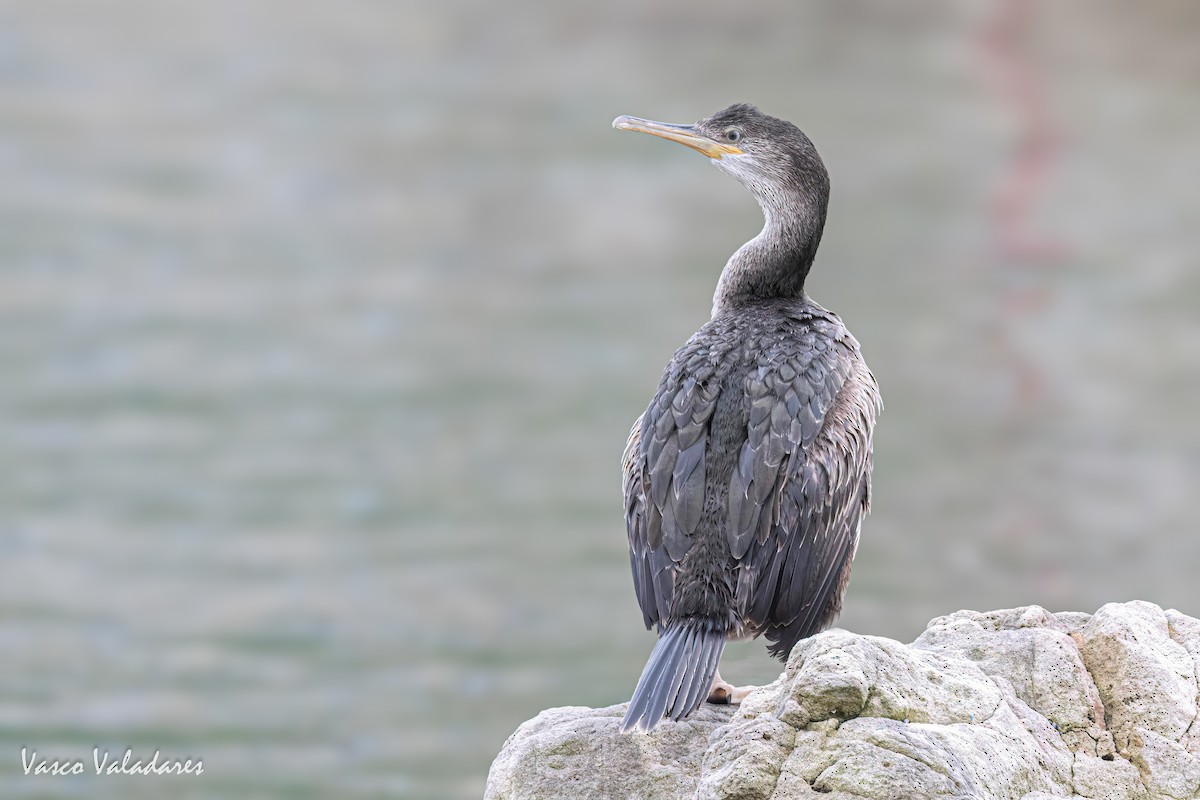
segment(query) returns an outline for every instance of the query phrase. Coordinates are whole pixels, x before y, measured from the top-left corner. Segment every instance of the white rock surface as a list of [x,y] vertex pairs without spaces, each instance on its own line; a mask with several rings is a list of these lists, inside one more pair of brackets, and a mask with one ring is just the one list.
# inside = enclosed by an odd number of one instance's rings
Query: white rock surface
[[1050,613],[1038,606],[985,613],[962,611],[934,620],[912,645],[833,630],[799,643],[779,680],[753,693],[737,711],[708,705],[682,724],[665,721],[650,735],[618,733],[625,706],[549,709],[521,726],[504,745],[490,772],[485,800],[696,798],[703,800],[955,798],[979,800],[1042,800],[1071,797],[1111,800],[1183,800],[1200,797],[1200,620],[1144,602],[1106,605],[1094,614]]

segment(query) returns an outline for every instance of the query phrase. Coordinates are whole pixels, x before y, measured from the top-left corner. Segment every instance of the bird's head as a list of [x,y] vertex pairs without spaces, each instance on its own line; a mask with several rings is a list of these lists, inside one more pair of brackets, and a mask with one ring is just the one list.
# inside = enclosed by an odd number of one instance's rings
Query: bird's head
[[692,125],[665,123],[627,116],[616,117],[612,125],[618,129],[646,133],[683,144],[709,157],[719,168],[735,177],[751,191],[768,212],[783,210],[799,201],[812,208],[819,207],[822,211],[828,199],[829,179],[824,165],[808,137],[791,123],[765,114],[749,104],[735,104]]

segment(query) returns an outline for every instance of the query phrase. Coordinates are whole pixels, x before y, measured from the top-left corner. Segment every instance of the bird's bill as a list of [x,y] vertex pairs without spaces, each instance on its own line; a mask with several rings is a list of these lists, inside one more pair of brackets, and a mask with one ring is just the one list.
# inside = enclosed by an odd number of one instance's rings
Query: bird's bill
[[731,144],[716,141],[698,132],[694,126],[660,122],[629,116],[619,116],[613,122],[613,128],[650,134],[685,145],[713,159],[719,159],[726,155],[744,153],[741,149]]

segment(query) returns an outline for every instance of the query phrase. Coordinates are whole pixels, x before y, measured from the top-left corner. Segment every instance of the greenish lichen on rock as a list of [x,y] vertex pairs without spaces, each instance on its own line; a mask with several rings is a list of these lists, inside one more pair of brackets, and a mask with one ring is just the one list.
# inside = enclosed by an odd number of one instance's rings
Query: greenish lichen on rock
[[982,800],[1038,800],[1071,797],[1117,800],[1183,800],[1200,797],[1200,621],[1141,601],[1106,605],[1094,614],[1050,613],[1035,606],[985,613],[962,611],[934,620],[912,645],[835,629],[799,643],[778,680],[752,693],[739,708],[705,707],[684,723],[664,722],[650,735],[618,733],[624,707],[551,709],[521,726],[505,744],[489,775],[486,800],[538,800],[542,798],[697,798],[701,800],[971,798]]

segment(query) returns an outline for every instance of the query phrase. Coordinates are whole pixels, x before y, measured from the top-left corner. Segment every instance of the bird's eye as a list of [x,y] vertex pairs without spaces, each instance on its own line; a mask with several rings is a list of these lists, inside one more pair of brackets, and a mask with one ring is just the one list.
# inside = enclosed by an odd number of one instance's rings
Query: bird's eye
[[730,128],[723,133],[726,140],[732,143],[736,143],[742,139],[742,135],[741,131],[735,128]]

